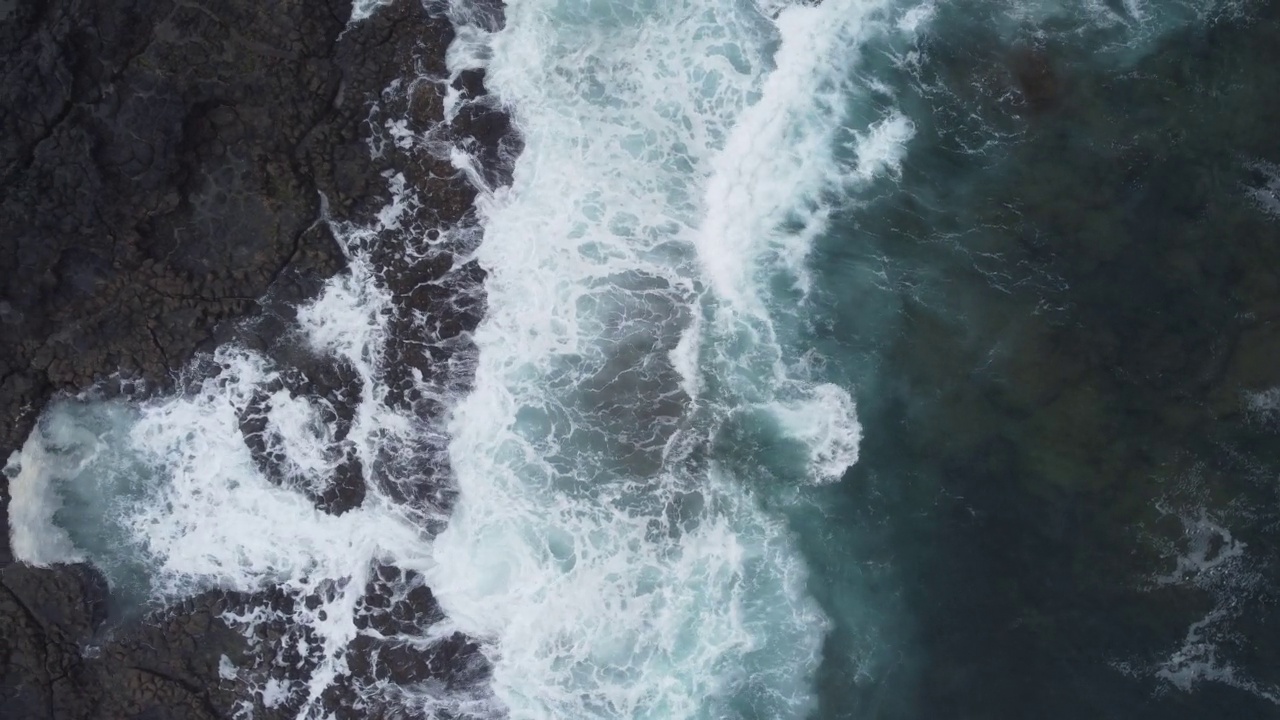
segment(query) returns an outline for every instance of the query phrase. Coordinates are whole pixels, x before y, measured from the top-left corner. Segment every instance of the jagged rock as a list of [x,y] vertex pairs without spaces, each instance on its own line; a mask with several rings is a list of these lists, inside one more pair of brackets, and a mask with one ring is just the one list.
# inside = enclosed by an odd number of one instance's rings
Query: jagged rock
[[[278,484],[289,486],[311,498],[321,510],[334,514],[341,514],[361,505],[366,493],[362,463],[348,437],[362,390],[357,373],[348,365],[333,358],[320,358],[302,353],[278,380],[258,390],[239,414],[239,429],[255,463],[264,476]],[[309,403],[328,434],[327,454],[333,466],[329,473],[303,472],[289,463],[280,431],[271,423],[270,414],[276,398],[290,402]],[[299,350],[294,345],[285,349]]]
[[[406,458],[390,457],[367,469],[344,446],[361,388],[349,366],[304,347],[286,332],[296,304],[312,296],[346,260],[325,219],[366,224],[390,198],[389,178],[399,172],[419,199],[405,222],[407,231],[440,233],[436,226],[465,224],[477,191],[440,155],[394,144],[387,121],[406,121],[413,132],[441,142],[465,141],[486,158],[508,158],[518,141],[493,129],[510,127],[497,104],[488,101],[482,123],[443,125],[444,51],[453,34],[445,17],[414,0],[398,0],[348,29],[348,0],[111,0],[17,1],[0,8],[0,309],[0,412],[0,459],[19,446],[51,394],[88,386],[118,372],[126,379],[102,390],[134,394],[166,389],[195,352],[232,340],[269,354],[290,369],[281,386],[322,406],[343,456],[330,487],[311,498],[326,510],[343,513],[362,502],[366,474],[440,506],[448,493],[419,466],[389,472]],[[12,564],[5,527],[0,559],[0,718],[230,718],[237,696],[218,672],[222,659],[267,671],[279,664],[301,679],[314,667],[315,639],[283,619],[300,599],[276,589],[250,596],[210,593],[140,621],[127,621],[102,637],[107,589],[99,574],[83,565],[39,569]],[[474,263],[457,273],[448,252],[424,257],[385,257],[385,281],[397,298],[395,328],[406,333],[387,353],[410,362],[393,372],[437,372],[449,354],[426,349],[420,335],[442,328],[452,338],[475,326],[483,309],[482,274]],[[387,604],[397,627],[437,619],[429,590],[423,586]],[[272,472],[268,425],[259,421],[265,406],[245,410],[241,428],[261,467]],[[221,619],[223,610],[254,607],[275,611],[277,619],[258,625],[257,647]],[[476,655],[474,644],[460,636],[432,667],[431,677],[446,677],[449,658]],[[403,384],[399,401],[426,417],[441,411]],[[423,280],[451,274],[448,293],[419,292]],[[258,716],[286,717],[293,700]],[[414,335],[419,313],[439,318]],[[0,484],[0,515],[7,519],[8,490]],[[495,28],[502,20],[497,5],[488,13]],[[469,78],[470,101],[484,90]],[[350,698],[350,688],[335,686],[331,693]]]

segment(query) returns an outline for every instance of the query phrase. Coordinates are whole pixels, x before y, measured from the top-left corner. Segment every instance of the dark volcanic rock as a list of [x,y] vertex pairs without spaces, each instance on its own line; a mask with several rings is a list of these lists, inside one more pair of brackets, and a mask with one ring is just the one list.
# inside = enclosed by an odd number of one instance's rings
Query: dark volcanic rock
[[356,618],[359,633],[347,648],[348,676],[325,696],[325,710],[341,720],[360,720],[399,717],[397,713],[387,714],[366,698],[378,696],[378,687],[388,684],[402,688],[427,684],[453,691],[474,687],[486,677],[491,668],[475,642],[461,633],[453,633],[442,638],[427,639],[425,629],[445,617],[431,591],[419,574],[383,564],[375,568],[375,575],[366,586]]
[[[0,322],[7,342],[0,348],[0,409],[19,420],[0,431],[0,451],[17,448],[51,391],[82,387],[119,370],[163,386],[195,349],[208,345],[218,321],[252,313],[269,288],[282,304],[304,298],[343,263],[342,251],[321,219],[322,198],[334,220],[365,218],[389,199],[386,174],[399,159],[410,186],[426,190],[431,210],[442,221],[457,221],[469,208],[475,194],[448,164],[425,153],[370,156],[372,119],[368,108],[403,74],[443,75],[443,52],[453,33],[446,21],[409,2],[396,3],[343,34],[350,3],[340,0],[170,2],[161,0],[103,3],[57,0],[49,3],[21,2],[0,24],[4,73],[0,91],[0,188]],[[420,80],[413,93],[418,130],[439,121],[441,88]],[[504,118],[486,113],[486,127],[501,125]]]
[[[333,359],[303,355],[298,364],[290,366],[277,381],[257,391],[248,405],[239,411],[239,430],[260,472],[275,483],[291,487],[308,496],[321,510],[338,515],[360,506],[366,494],[362,464],[351,441],[347,439],[362,389],[354,369]],[[328,471],[320,473],[300,469],[290,464],[280,432],[271,424],[270,413],[275,402],[304,403],[310,407],[320,426],[326,430]],[[292,355],[301,349],[286,345],[279,354]]]
[[94,629],[104,620],[107,591],[104,579],[85,566],[71,566],[54,572],[14,564],[0,571],[0,670],[4,693],[0,698],[0,717],[27,720],[42,718],[220,718],[235,700],[219,679],[221,657],[239,658],[241,638],[214,616],[215,596],[198,597],[151,623],[123,630],[100,644],[92,645]]
[[[327,222],[366,224],[389,201],[397,173],[415,194],[405,231],[465,224],[476,192],[437,151],[399,145],[386,123],[399,122],[426,143],[464,143],[501,171],[519,147],[499,106],[487,99],[463,110],[453,129],[443,123],[444,51],[453,34],[447,21],[414,0],[398,0],[349,29],[350,0],[53,0],[0,3],[0,337],[0,462],[19,446],[52,393],[83,388],[119,372],[147,391],[164,390],[195,352],[232,339],[269,354],[287,368],[280,389],[319,408],[341,461],[312,499],[326,511],[340,513],[361,505],[366,470],[410,498],[416,492],[439,506],[440,486],[406,481],[426,469],[362,468],[345,440],[362,389],[351,368],[339,360],[317,356],[287,333],[295,304],[313,295],[347,261]],[[107,599],[105,581],[88,567],[31,568],[12,564],[6,526],[0,546],[0,719],[230,718],[238,689],[219,669],[288,667],[294,681],[314,668],[314,638],[286,621],[293,604],[306,601],[273,590],[249,597],[211,593],[101,635]],[[458,268],[447,254],[398,258],[392,249],[378,260],[397,302],[388,357],[392,402],[429,418],[440,405],[414,394],[411,378],[450,375],[441,370],[483,313],[482,273],[473,261]],[[401,644],[376,649],[407,679],[444,679],[483,672],[473,643],[458,635],[438,653],[407,656]],[[419,582],[402,595],[386,582],[370,591],[369,608],[387,599],[377,623],[404,630],[439,619],[431,592]],[[266,396],[242,412],[242,433],[263,471],[285,483],[290,477],[272,442]],[[222,613],[263,607],[270,617],[250,639],[226,625]],[[260,717],[283,717],[295,704],[268,709],[252,698]],[[482,77],[465,78],[468,101],[483,95]],[[7,519],[8,490],[0,482],[0,517]],[[334,697],[351,697],[351,688],[333,687]],[[453,228],[475,244],[477,233]]]
[[321,223],[314,168],[300,161],[297,149],[322,126],[357,136],[359,107],[343,111],[336,101],[344,70],[329,58],[344,24],[340,3],[172,3],[162,0],[98,3],[57,0],[47,3],[21,2],[0,27],[5,76],[0,85],[0,187],[0,271],[6,342],[0,350],[0,404],[6,416],[23,418],[5,429],[0,448],[13,449],[28,432],[32,415],[54,389],[83,387],[117,370],[164,384],[171,368],[188,358],[221,319],[245,314],[282,273],[330,274],[341,265],[341,253]]

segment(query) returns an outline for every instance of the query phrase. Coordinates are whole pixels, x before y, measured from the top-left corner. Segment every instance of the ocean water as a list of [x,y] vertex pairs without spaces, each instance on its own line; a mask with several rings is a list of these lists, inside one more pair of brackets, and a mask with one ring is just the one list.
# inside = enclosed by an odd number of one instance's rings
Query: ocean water
[[[88,394],[56,401],[8,467],[14,554],[31,563],[91,562],[104,572],[125,615],[214,589],[307,596],[287,620],[315,638],[315,663],[303,679],[267,680],[257,667],[227,667],[223,675],[305,719],[325,716],[325,691],[349,671],[347,647],[363,634],[361,595],[383,565],[423,577],[446,615],[410,640],[424,648],[462,631],[487,663],[475,683],[365,686],[361,692],[416,717],[607,718],[1280,718],[1280,659],[1275,653],[1280,405],[1280,280],[1280,7],[1260,1],[1051,2],[844,0],[508,1],[500,30],[481,9],[456,0],[450,73],[484,67],[486,87],[509,111],[525,145],[504,188],[479,183],[479,234],[461,244],[486,272],[487,313],[455,366],[415,388],[449,412],[424,420],[390,402],[385,349],[398,340],[379,258],[440,253],[442,235],[400,223],[414,191],[393,177],[397,198],[371,227],[336,227],[352,264],[297,314],[296,342],[351,369],[360,401],[341,431],[331,401],[278,389],[289,369],[251,349],[228,346],[193,363],[172,395],[134,402]],[[264,478],[241,434],[243,415],[262,398],[290,483]],[[314,508],[343,460],[346,446],[366,470],[364,503],[338,516]],[[248,632],[264,617],[227,617]],[[452,150],[461,173],[478,161]],[[448,496],[414,491],[444,482]]]

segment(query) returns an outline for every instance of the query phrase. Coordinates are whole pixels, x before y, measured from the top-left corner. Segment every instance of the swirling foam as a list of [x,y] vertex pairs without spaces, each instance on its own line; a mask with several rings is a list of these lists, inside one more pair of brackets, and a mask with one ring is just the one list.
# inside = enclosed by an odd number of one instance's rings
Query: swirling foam
[[763,510],[751,486],[707,452],[722,427],[743,407],[775,412],[787,437],[807,447],[810,480],[836,480],[856,458],[860,430],[848,390],[808,380],[810,373],[790,362],[773,324],[788,317],[768,287],[779,261],[803,284],[805,249],[824,221],[831,195],[895,167],[911,125],[892,113],[869,124],[855,163],[839,162],[846,108],[860,93],[849,77],[864,37],[885,27],[874,4],[841,0],[774,8],[777,17],[742,3],[599,4],[510,2],[503,32],[464,31],[454,56],[487,62],[486,84],[512,107],[526,143],[511,186],[481,200],[485,238],[477,256],[488,272],[489,313],[475,335],[480,351],[475,390],[454,412],[450,454],[461,494],[448,528],[436,541],[430,582],[454,622],[485,642],[495,666],[494,689],[514,717],[802,717],[813,708],[812,680],[828,621],[805,591],[806,570],[784,522]]

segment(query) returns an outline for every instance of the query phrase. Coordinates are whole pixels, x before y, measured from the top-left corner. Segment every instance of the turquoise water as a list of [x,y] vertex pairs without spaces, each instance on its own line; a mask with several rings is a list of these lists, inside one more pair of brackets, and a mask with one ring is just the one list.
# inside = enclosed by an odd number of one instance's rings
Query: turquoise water
[[[429,688],[381,688],[410,712],[529,718],[1242,718],[1280,715],[1280,660],[1270,646],[1275,602],[1280,356],[1280,264],[1280,10],[1270,3],[906,3],[861,1],[624,3],[511,1],[503,31],[464,27],[449,56],[452,70],[483,65],[489,89],[507,104],[526,144],[508,188],[484,188],[479,202],[489,314],[476,332],[475,387],[456,397],[424,382],[422,392],[453,408],[446,423],[430,426],[387,402],[381,362],[393,297],[375,267],[378,244],[431,253],[389,210],[374,228],[342,229],[353,267],[300,312],[299,334],[312,350],[356,367],[363,394],[348,437],[366,466],[446,441],[457,501],[449,510],[414,505],[371,478],[364,506],[338,517],[316,511],[299,488],[267,482],[239,436],[240,412],[281,373],[266,356],[224,347],[183,394],[127,406],[83,400],[55,405],[12,465],[17,554],[37,563],[89,559],[105,571],[119,596],[149,588],[156,604],[211,588],[326,595],[293,618],[325,643],[316,671],[289,692],[314,699],[346,668],[341,648],[360,634],[352,610],[376,561],[424,576],[456,629],[475,639],[493,668],[486,691],[452,699]],[[298,475],[322,484],[333,463],[325,401],[275,390],[267,422]]]

